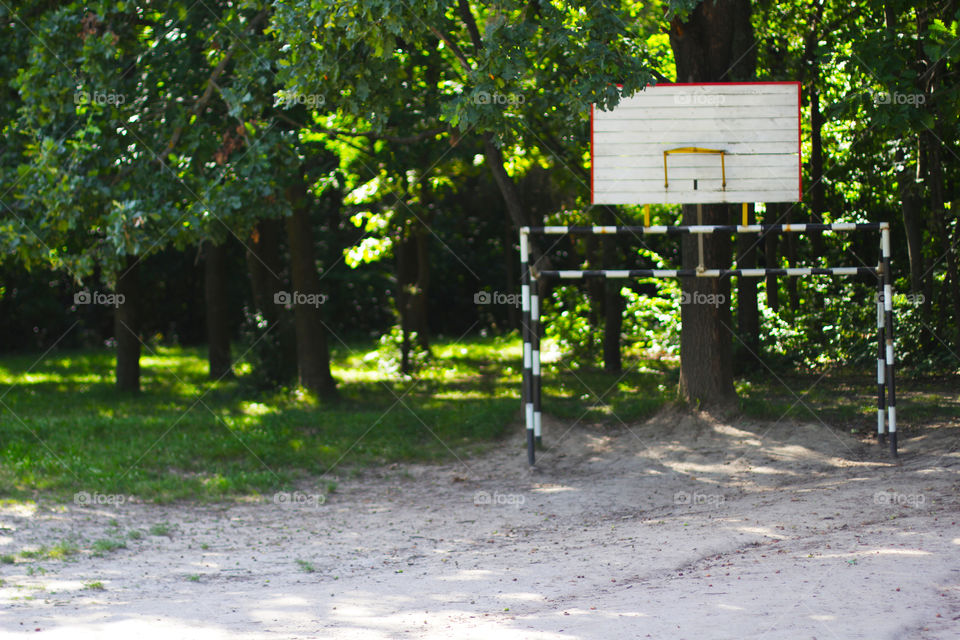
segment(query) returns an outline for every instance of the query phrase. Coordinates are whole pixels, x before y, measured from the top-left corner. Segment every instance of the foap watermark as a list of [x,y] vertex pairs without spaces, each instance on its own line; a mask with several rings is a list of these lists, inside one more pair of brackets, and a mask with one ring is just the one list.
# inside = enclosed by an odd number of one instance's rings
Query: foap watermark
[[312,306],[316,308],[325,303],[330,298],[325,294],[310,294],[294,291],[293,292],[279,291],[274,294],[274,303],[278,305],[288,306],[295,305]]
[[496,491],[492,493],[485,491],[477,491],[474,495],[473,499],[474,505],[479,506],[491,505],[504,506],[512,506],[518,510],[521,505],[525,504],[525,496],[521,494],[500,493]]
[[118,307],[125,303],[125,295],[118,293],[107,293],[96,291],[89,291],[85,290],[74,293],[74,305],[100,305]]
[[726,96],[722,95],[697,93],[693,92],[683,92],[674,95],[674,102],[676,105],[717,106],[726,104]]
[[716,307],[723,305],[726,301],[726,295],[717,293],[705,293],[696,291],[691,293],[685,291],[681,293],[680,304],[710,305]]
[[95,91],[90,92],[88,91],[76,91],[73,96],[75,105],[88,104],[95,104],[100,106],[113,105],[119,106],[126,102],[126,98],[125,94],[109,91]]
[[[926,300],[924,294],[910,292],[908,293],[894,293],[892,296],[892,303],[899,304],[904,304],[912,306],[920,306],[924,304]],[[876,304],[884,304],[884,293],[875,293],[874,296]]]
[[899,506],[919,507],[925,504],[926,498],[924,494],[907,494],[890,491],[877,492],[873,496],[873,502],[878,505]]
[[475,94],[474,99],[474,103],[484,105],[489,104],[507,106],[520,105],[525,103],[525,97],[521,94],[506,94],[497,92],[491,93],[484,91],[480,91]]
[[519,308],[522,302],[520,294],[507,294],[496,291],[492,292],[486,291],[479,291],[474,294],[474,304],[481,305],[510,305]]
[[925,94],[921,93],[908,93],[880,91],[871,91],[872,102],[876,105],[902,105],[917,106],[925,104],[926,100]]
[[323,494],[315,494],[296,491],[292,492],[278,492],[273,495],[273,503],[279,506],[286,507],[301,507],[316,508],[326,503],[326,496]]
[[94,492],[81,491],[74,494],[73,503],[79,506],[121,506],[128,500],[127,496],[120,494],[105,494]]
[[704,494],[697,492],[693,492],[679,491],[674,494],[674,504],[679,505],[702,505],[717,506],[725,502],[725,496],[718,494]]
[[325,97],[318,94],[306,94],[279,92],[274,97],[274,107],[282,107],[287,108],[295,106],[304,106],[310,108],[317,108],[322,107],[325,103]]

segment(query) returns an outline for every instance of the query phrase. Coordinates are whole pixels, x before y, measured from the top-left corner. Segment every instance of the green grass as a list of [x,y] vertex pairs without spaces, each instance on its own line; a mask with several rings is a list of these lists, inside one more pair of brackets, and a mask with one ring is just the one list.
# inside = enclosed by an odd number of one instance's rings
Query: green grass
[[51,546],[41,546],[40,548],[31,550],[23,550],[19,554],[21,558],[29,560],[41,560],[45,559],[54,560],[64,560],[79,553],[80,549],[74,541],[70,540],[63,540]]
[[151,526],[149,530],[150,535],[155,536],[172,536],[172,530],[171,526],[167,523],[158,523]]
[[[768,375],[747,378],[739,381],[736,386],[742,412],[747,416],[764,420],[790,419],[804,421],[823,422],[832,427],[855,433],[873,433],[876,428],[876,378],[867,376],[778,373],[776,377]],[[897,389],[897,410],[900,423],[905,426],[920,426],[928,422],[960,420],[960,395],[956,379],[923,380],[918,379],[902,379]]]
[[92,548],[94,555],[99,556],[122,549],[126,549],[126,543],[121,540],[107,539],[98,539],[92,543]]
[[308,573],[313,573],[317,571],[314,565],[308,561],[301,559],[296,559],[296,562],[301,571]]
[[[413,377],[398,376],[392,347],[371,344],[334,347],[333,372],[339,382],[340,400],[323,403],[296,388],[267,393],[253,390],[240,378],[215,382],[207,380],[205,354],[202,350],[160,347],[144,351],[141,395],[118,394],[113,385],[113,353],[105,349],[0,358],[0,415],[0,495],[27,497],[37,490],[68,500],[79,491],[88,493],[93,507],[120,508],[129,495],[157,502],[185,499],[214,500],[237,496],[264,495],[314,479],[331,494],[336,488],[332,474],[397,461],[449,461],[496,445],[498,439],[522,422],[520,410],[521,342],[515,337],[435,342],[431,361]],[[664,405],[676,401],[677,367],[652,360],[627,359],[623,376],[575,367],[571,361],[543,362],[544,411],[561,420],[616,427],[649,417]],[[813,390],[802,398],[826,419],[868,425],[875,414],[872,384],[865,373],[862,381],[817,380],[817,376],[782,376],[792,389]],[[783,414],[800,419],[809,414],[773,376],[758,376],[738,382],[742,410],[749,416],[775,420]],[[943,393],[932,387],[929,392],[900,397],[901,413],[913,410],[924,416],[960,415],[957,393],[945,405]],[[149,535],[171,535],[168,526],[161,534],[155,524]]]
[[[447,461],[501,438],[509,425],[520,420],[518,395],[521,370],[521,343],[515,338],[473,340],[465,343],[436,342],[433,360],[412,379],[395,373],[395,355],[379,345],[334,348],[333,372],[339,382],[340,400],[324,403],[296,388],[270,393],[256,392],[239,380],[208,381],[204,353],[197,349],[158,348],[142,356],[142,392],[138,397],[118,393],[113,386],[113,354],[107,350],[51,353],[37,362],[37,355],[0,358],[0,394],[4,393],[4,428],[0,435],[0,494],[24,495],[39,489],[68,498],[80,491],[99,498],[133,496],[160,502],[182,499],[212,499],[269,492],[295,485],[296,481],[358,466],[370,466],[397,461]],[[609,394],[610,404],[583,401],[593,389],[602,394],[618,377],[570,370],[559,363],[544,366],[552,410],[561,417],[578,417],[587,404],[594,419],[615,414],[627,419],[655,411],[666,395],[656,386],[669,374],[632,372]]]

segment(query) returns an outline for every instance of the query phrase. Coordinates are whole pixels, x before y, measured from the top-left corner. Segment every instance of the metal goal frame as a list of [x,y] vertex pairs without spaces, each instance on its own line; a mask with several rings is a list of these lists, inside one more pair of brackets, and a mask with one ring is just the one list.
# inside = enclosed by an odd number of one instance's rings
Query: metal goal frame
[[[522,398],[527,439],[528,463],[535,466],[535,448],[542,438],[541,332],[541,308],[537,285],[544,279],[577,280],[594,277],[616,279],[645,278],[710,278],[778,276],[795,277],[827,275],[838,276],[873,275],[877,281],[877,438],[882,444],[888,434],[891,456],[897,457],[896,399],[894,373],[894,344],[893,287],[891,264],[890,224],[886,222],[848,223],[720,225],[638,226],[524,226],[519,232],[521,276],[523,361]],[[553,235],[662,235],[755,234],[825,232],[880,232],[880,259],[877,266],[728,269],[706,269],[701,266],[695,269],[561,270],[538,270],[536,263],[530,264],[530,237]]]

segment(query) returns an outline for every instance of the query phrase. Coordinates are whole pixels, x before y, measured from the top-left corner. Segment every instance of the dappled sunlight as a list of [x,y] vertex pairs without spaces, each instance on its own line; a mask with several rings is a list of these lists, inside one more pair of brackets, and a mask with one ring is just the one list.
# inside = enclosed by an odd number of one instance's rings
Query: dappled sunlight
[[0,516],[31,517],[37,512],[37,506],[36,502],[29,500],[20,501],[13,499],[4,499],[0,504]]
[[276,407],[272,407],[260,402],[255,402],[241,401],[239,405],[240,412],[247,416],[254,417],[261,417],[266,415],[278,413],[279,409]]
[[683,461],[661,461],[665,466],[677,472],[686,474],[693,473],[699,474],[706,473],[721,475],[729,475],[734,472],[730,467],[721,463],[705,464]]
[[795,471],[789,470],[791,469],[778,468],[762,465],[751,465],[750,470],[751,473],[761,475],[784,475],[790,477],[795,477],[807,474],[801,474]]
[[743,533],[749,533],[769,537],[778,537],[774,531],[766,527],[752,526],[740,526],[735,528],[736,530]]
[[533,488],[532,491],[536,493],[552,494],[556,493],[581,491],[582,489],[576,487],[561,485],[542,485]]

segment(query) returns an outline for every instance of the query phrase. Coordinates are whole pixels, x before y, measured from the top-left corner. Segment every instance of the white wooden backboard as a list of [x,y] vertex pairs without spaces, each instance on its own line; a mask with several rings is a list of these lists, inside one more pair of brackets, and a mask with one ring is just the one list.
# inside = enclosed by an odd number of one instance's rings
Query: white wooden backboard
[[[630,204],[792,202],[801,201],[800,86],[798,82],[759,82],[749,83],[665,84],[650,87],[622,101],[610,112],[593,108],[591,116],[591,187],[593,204]],[[666,178],[664,168],[664,152],[680,149],[666,157]],[[691,152],[690,148],[722,153]]]

